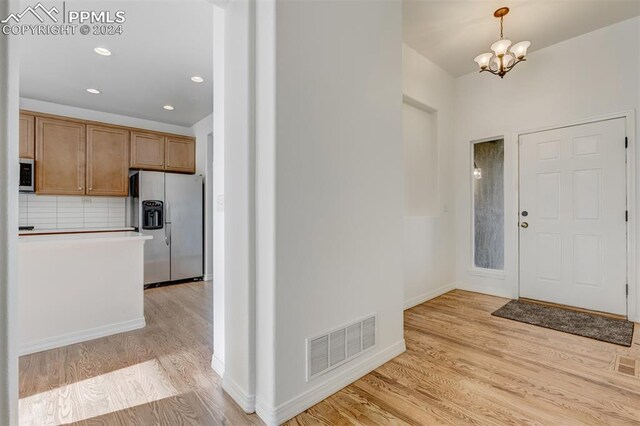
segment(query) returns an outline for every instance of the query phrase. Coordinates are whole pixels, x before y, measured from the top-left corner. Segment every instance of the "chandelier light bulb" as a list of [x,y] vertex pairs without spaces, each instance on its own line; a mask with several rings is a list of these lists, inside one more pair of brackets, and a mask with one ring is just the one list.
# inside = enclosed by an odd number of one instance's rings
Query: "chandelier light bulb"
[[517,43],[511,47],[511,51],[517,59],[522,59],[526,56],[527,52],[527,50],[530,46],[532,44],[528,41],[522,41],[518,43]]
[[494,55],[491,53],[485,53],[478,55],[474,60],[479,66],[482,69],[486,68],[490,63],[491,59]]
[[491,45],[491,50],[494,51],[495,55],[497,56],[504,55],[507,51],[508,49],[511,45],[511,41],[507,39],[503,39],[498,41],[497,41]]

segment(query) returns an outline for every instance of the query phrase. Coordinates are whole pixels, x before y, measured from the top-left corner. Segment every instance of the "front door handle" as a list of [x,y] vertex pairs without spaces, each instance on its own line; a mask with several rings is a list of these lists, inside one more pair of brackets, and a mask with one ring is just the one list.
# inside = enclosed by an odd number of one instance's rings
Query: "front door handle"
[[528,228],[529,224],[526,222],[522,222],[520,226],[523,228]]

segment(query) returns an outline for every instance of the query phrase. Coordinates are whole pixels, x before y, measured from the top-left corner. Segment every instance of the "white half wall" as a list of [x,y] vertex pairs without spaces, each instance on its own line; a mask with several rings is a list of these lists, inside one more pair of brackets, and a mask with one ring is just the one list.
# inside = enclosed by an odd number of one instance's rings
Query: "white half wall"
[[[404,140],[413,136],[406,133],[419,123],[410,122],[423,118],[417,114],[421,111],[430,111],[431,118],[435,121],[434,135],[437,148],[435,161],[425,161],[422,167],[437,169],[421,178],[437,180],[436,193],[429,196],[436,198],[428,208],[405,208],[404,221],[404,309],[409,308],[453,289],[455,258],[453,219],[454,190],[452,168],[455,80],[452,76],[412,49],[402,44],[403,62],[403,92],[405,100],[405,112],[413,113],[411,117],[404,116],[405,126]],[[418,168],[419,164],[413,164],[413,168]],[[410,152],[404,155],[415,155]]]
[[[637,110],[640,105],[640,18],[633,18],[531,53],[526,60],[503,79],[484,73],[475,73],[460,77],[456,82],[456,101],[454,183],[456,190],[456,216],[455,221],[457,254],[456,279],[459,288],[513,298],[518,297],[517,256],[518,229],[517,190],[517,133],[549,126],[561,126],[573,122],[629,110]],[[505,143],[505,221],[508,225],[505,234],[505,274],[488,274],[484,276],[471,270],[471,188],[470,141],[503,136]],[[640,293],[628,295],[637,304],[636,313],[640,313]],[[640,219],[640,212],[637,205],[631,207],[631,214],[635,212],[636,224]],[[637,143],[639,135],[636,129],[636,133],[628,136]],[[635,188],[640,189],[640,181],[636,180]],[[636,156],[636,165],[640,163],[640,157]],[[640,268],[640,262],[636,262],[635,268]]]
[[[403,164],[402,123],[402,6],[400,1],[368,2],[316,2],[279,1],[258,7],[257,146],[258,208],[270,210],[274,221],[260,213],[257,231],[258,257],[257,298],[258,328],[270,329],[273,339],[258,337],[257,413],[269,424],[277,424],[311,406],[404,351],[403,328]],[[376,347],[330,372],[306,381],[306,339],[374,313],[378,315]]]

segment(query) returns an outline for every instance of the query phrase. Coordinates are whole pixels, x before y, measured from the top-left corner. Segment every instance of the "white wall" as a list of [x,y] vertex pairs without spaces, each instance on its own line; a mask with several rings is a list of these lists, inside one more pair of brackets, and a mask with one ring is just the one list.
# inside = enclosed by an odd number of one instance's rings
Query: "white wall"
[[225,352],[225,249],[225,208],[224,204],[225,176],[225,155],[224,151],[225,137],[225,34],[225,10],[218,6],[214,6],[213,10],[214,22],[214,52],[213,59],[214,81],[214,111],[212,180],[213,178],[213,228],[214,232],[213,251],[213,279],[214,283],[213,296],[214,352],[212,356],[212,367],[220,376],[224,376]]
[[255,188],[255,161],[254,84],[255,68],[253,55],[254,51],[255,22],[254,15],[255,2],[247,0],[233,0],[225,8],[225,109],[224,113],[225,213],[225,270],[224,293],[225,356],[223,387],[246,412],[253,412],[255,403]]
[[259,82],[256,87],[256,183],[256,262],[256,352],[261,355],[256,356],[256,413],[269,424],[273,422],[276,391],[276,371],[275,367],[276,347],[276,337],[275,320],[277,307],[276,300],[276,248],[275,241],[276,211],[275,207],[276,199],[276,91],[276,1],[261,1],[256,3],[256,80]]
[[405,101],[403,105],[404,181],[404,207],[406,216],[438,216],[440,212],[438,181],[438,151],[436,130],[437,126],[437,113],[428,108]]
[[148,120],[76,107],[32,99],[26,98],[20,98],[20,108],[26,110],[63,116],[125,126],[149,130],[189,136],[194,136],[193,132],[190,128]]
[[[280,422],[305,409],[403,351],[403,276],[402,253],[403,206],[402,107],[401,2],[298,2],[278,1],[271,10],[258,9],[258,140],[258,207],[272,211],[272,224],[259,213],[258,232],[257,327],[271,328],[273,339],[258,340],[257,413],[270,424]],[[371,314],[378,314],[377,346],[371,351],[335,370],[306,382],[306,356],[305,339]],[[260,382],[274,377],[274,384]],[[262,177],[274,180],[262,183]]]
[[196,137],[196,174],[202,176],[205,184],[204,209],[204,220],[205,224],[204,231],[205,256],[204,275],[205,280],[209,280],[213,278],[213,253],[212,249],[213,245],[213,178],[212,174],[213,143],[210,139],[213,131],[213,113],[194,124],[191,128],[191,133]]
[[406,309],[452,289],[454,277],[455,254],[453,220],[453,212],[452,159],[455,81],[453,77],[403,43],[403,91],[405,102],[431,111],[436,118],[437,166],[438,197],[436,214],[405,214],[404,221],[404,305]]
[[213,131],[213,113],[191,126],[190,132],[196,139],[196,173],[205,176],[207,172],[207,153],[209,148],[208,145],[208,137]]
[[[458,78],[456,84],[455,160],[454,169],[456,196],[456,242],[457,250],[456,279],[460,288],[508,297],[518,296],[516,251],[517,247],[516,162],[516,132],[556,125],[622,111],[639,108],[640,18],[634,18],[531,53],[528,60],[502,79],[485,73],[474,73]],[[501,276],[482,276],[470,271],[471,262],[470,161],[470,141],[504,135],[505,145],[505,216],[507,225],[505,236],[505,274]],[[629,295],[638,301],[640,313],[640,295]],[[640,216],[637,206],[633,206],[638,221]]]
[[[12,142],[18,140],[19,79],[18,52],[18,38],[12,37],[0,36],[0,424],[13,426],[18,424],[18,303],[19,302],[17,239],[18,215],[18,193],[15,189],[18,185],[18,145]],[[10,10],[15,9],[16,4],[11,1],[2,1],[0,5],[0,16],[7,16]]]

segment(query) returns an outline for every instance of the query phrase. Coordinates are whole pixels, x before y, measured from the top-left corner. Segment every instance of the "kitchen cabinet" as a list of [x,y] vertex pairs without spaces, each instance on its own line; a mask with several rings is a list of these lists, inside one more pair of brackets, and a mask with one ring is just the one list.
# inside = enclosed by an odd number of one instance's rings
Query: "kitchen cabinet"
[[35,194],[53,195],[128,196],[129,186],[129,169],[175,172],[191,174],[195,173],[195,138],[163,133],[41,113],[25,111],[20,112],[20,158],[35,158]]
[[195,140],[192,138],[166,137],[165,150],[165,171],[172,172],[191,173],[191,174],[195,173]]
[[19,119],[19,158],[26,159],[34,159],[35,155],[35,116],[21,113]]
[[131,160],[130,164],[131,168],[143,170],[189,173],[191,174],[195,173],[195,139],[193,138],[168,135],[150,132],[131,131]]
[[85,195],[86,168],[86,125],[78,122],[46,117],[36,117],[35,122],[36,133],[35,158],[36,193],[54,195]]
[[127,196],[129,184],[128,174],[129,168],[129,131],[124,129],[111,127],[92,125],[87,125],[86,156],[86,194],[93,196]]
[[165,167],[165,135],[146,132],[131,131],[131,161],[130,166],[135,169],[164,171]]

